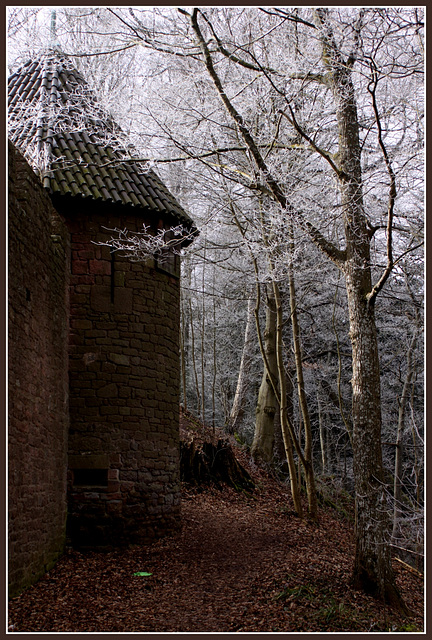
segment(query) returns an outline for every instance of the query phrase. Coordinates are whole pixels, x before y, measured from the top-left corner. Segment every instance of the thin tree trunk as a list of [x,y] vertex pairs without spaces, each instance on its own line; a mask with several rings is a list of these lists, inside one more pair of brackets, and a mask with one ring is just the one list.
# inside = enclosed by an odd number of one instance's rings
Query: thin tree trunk
[[314,519],[317,517],[318,508],[312,454],[312,431],[305,389],[302,359],[300,329],[297,310],[297,300],[295,287],[294,272],[291,259],[294,251],[294,232],[291,220],[290,222],[290,260],[288,272],[291,321],[294,353],[295,359],[298,394],[304,430],[304,461],[303,463],[308,501],[309,516]]
[[399,400],[398,423],[396,439],[395,465],[394,482],[394,500],[393,523],[393,529],[392,536],[393,540],[397,540],[398,524],[402,514],[401,502],[402,494],[403,449],[402,438],[405,426],[405,420],[406,408],[411,384],[414,373],[413,360],[413,354],[416,347],[417,339],[417,331],[415,328],[409,347],[407,357],[407,374],[405,378],[401,395]]
[[[213,431],[215,430],[216,400],[216,382],[218,370],[217,365],[217,343],[216,320],[216,302],[213,296],[213,365],[212,388],[212,423]],[[215,289],[215,268],[213,265],[213,292]]]
[[186,411],[187,409],[187,401],[186,378],[186,366],[185,343],[185,326],[184,309],[182,304],[181,322],[180,337],[180,350],[181,370],[182,390],[183,406]]
[[267,296],[266,319],[264,333],[264,348],[269,371],[265,365],[257,400],[255,430],[251,451],[252,456],[269,463],[273,462],[274,426],[274,418],[279,409],[279,403],[275,391],[270,378],[272,375],[274,382],[278,377],[276,350],[276,314],[274,294],[270,285],[267,289]]
[[[272,291],[278,295],[278,303],[276,303],[277,320],[276,329],[276,341],[277,373],[276,377],[272,374],[260,328],[259,319],[260,288],[256,261],[253,260],[256,278],[257,290],[256,306],[254,311],[255,315],[255,321],[260,349],[264,364],[265,369],[274,394],[277,399],[281,393],[281,401],[279,401],[281,429],[289,471],[290,479],[291,492],[295,510],[299,517],[303,517],[303,511],[296,474],[295,462],[293,452],[293,443],[295,436],[288,411],[287,392],[287,385],[285,371],[283,364],[282,333],[283,321],[278,285],[274,281],[272,284]],[[280,391],[277,389],[278,379]]]
[[[282,427],[280,417],[280,412],[275,416],[274,429],[275,440],[274,445],[274,459],[279,462],[283,462],[286,461],[286,456],[285,447],[283,439]],[[294,412],[293,395],[294,387],[293,383],[294,371],[285,371],[286,399],[288,421],[293,422]]]
[[[375,80],[367,86],[373,99],[373,107],[379,133],[379,144],[385,160],[390,180],[387,220],[387,264],[379,281],[372,288],[370,254],[371,237],[363,206],[361,163],[361,151],[355,93],[351,75],[356,56],[343,59],[335,40],[327,9],[321,7],[314,10],[322,45],[322,59],[328,70],[326,78],[332,91],[335,104],[339,138],[338,160],[316,145],[316,141],[300,128],[288,99],[289,121],[310,145],[331,167],[338,179],[341,196],[340,208],[345,228],[345,249],[341,250],[334,245],[318,229],[292,208],[285,195],[283,186],[272,174],[243,118],[228,97],[214,66],[212,57],[198,24],[198,9],[194,8],[191,16],[191,24],[202,52],[205,65],[224,104],[265,180],[267,190],[281,207],[296,216],[298,222],[309,234],[314,243],[344,271],[349,313],[353,373],[352,378],[353,462],[355,481],[357,514],[356,531],[356,550],[353,577],[354,584],[366,591],[377,595],[406,612],[406,607],[397,589],[392,568],[389,543],[391,534],[389,514],[386,508],[381,445],[381,413],[379,364],[374,307],[376,298],[389,276],[393,266],[391,240],[395,182],[389,159],[382,141],[374,93],[376,86]],[[285,434],[288,429],[299,456],[303,456],[291,426],[287,421],[284,394],[285,377],[280,376],[281,419]],[[278,368],[283,369],[281,338],[278,334]]]
[[195,336],[193,320],[192,305],[191,297],[189,297],[189,314],[190,320],[191,342],[191,350],[192,366],[194,377],[195,386],[196,394],[196,403],[197,411],[199,414],[200,406],[200,395],[198,377],[196,364],[195,343]]
[[205,423],[205,401],[206,397],[205,386],[205,326],[206,328],[205,319],[205,277],[206,255],[206,243],[204,243],[204,256],[202,268],[202,278],[201,289],[202,301],[201,310],[202,314],[201,321],[201,382],[201,415],[203,423]]
[[227,431],[232,434],[240,431],[244,415],[244,407],[249,386],[249,375],[252,352],[254,344],[254,311],[255,303],[253,298],[249,298],[246,322],[244,342],[235,394],[227,425]]
[[327,470],[328,466],[328,448],[327,433],[325,428],[323,412],[321,404],[320,394],[321,384],[319,383],[317,391],[317,399],[318,413],[319,429],[320,441],[321,457],[322,475],[326,475]]
[[[280,419],[282,432],[290,475],[290,479],[291,491],[295,509],[299,517],[303,517],[303,511],[300,496],[299,484],[297,480],[295,462],[293,452],[293,444],[295,441],[295,436],[288,412],[287,395],[286,374],[283,359],[283,342],[282,338],[283,318],[282,306],[280,292],[277,283],[273,280],[273,286],[274,298],[276,306],[277,321],[276,328],[276,344],[277,366],[279,384],[280,406]],[[296,447],[300,459],[301,453],[298,444]]]

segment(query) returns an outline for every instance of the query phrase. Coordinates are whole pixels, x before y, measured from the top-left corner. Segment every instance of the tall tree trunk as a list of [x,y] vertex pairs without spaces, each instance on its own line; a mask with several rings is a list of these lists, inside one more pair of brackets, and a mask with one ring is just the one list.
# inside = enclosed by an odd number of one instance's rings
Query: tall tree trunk
[[393,587],[394,579],[391,564],[389,541],[389,516],[386,503],[381,444],[381,418],[380,379],[374,308],[368,307],[366,294],[369,290],[370,276],[369,270],[358,266],[354,260],[347,263],[346,276],[350,322],[350,335],[352,346],[352,377],[353,461],[356,497],[356,549],[353,579],[354,584],[368,592],[380,594],[390,601],[394,599]]
[[402,513],[401,505],[402,491],[403,450],[402,438],[405,426],[405,417],[410,387],[414,373],[413,354],[416,347],[417,339],[417,327],[414,331],[409,347],[407,357],[407,373],[405,378],[401,395],[399,400],[398,421],[396,440],[395,465],[394,482],[394,499],[393,522],[393,529],[392,536],[394,540],[398,538],[398,526]]
[[357,109],[350,64],[343,60],[335,42],[327,18],[327,9],[316,9],[322,31],[325,60],[331,75],[331,87],[335,101],[339,138],[339,184],[341,196],[341,209],[344,221],[346,245],[346,257],[344,268],[349,314],[350,334],[352,349],[352,381],[353,463],[356,498],[356,546],[353,576],[353,585],[368,592],[380,596],[390,603],[405,608],[395,584],[389,545],[391,532],[389,514],[387,509],[382,459],[381,424],[380,372],[374,306],[375,297],[371,297],[372,289],[370,250],[370,235],[364,210],[362,188],[361,155]]
[[181,380],[182,394],[183,406],[186,411],[187,409],[187,400],[186,377],[186,364],[185,341],[185,326],[184,309],[182,304],[181,322],[180,335],[180,352],[181,374]]
[[[216,301],[214,297],[212,304],[213,310],[213,363],[212,370],[213,368],[212,383],[212,425],[213,431],[215,431],[216,403],[216,383],[218,372],[217,345],[216,315]],[[213,281],[212,285],[214,291],[215,287],[215,268],[213,264]]]
[[206,393],[205,382],[205,369],[206,361],[205,338],[206,327],[205,290],[206,258],[207,244],[205,240],[204,245],[204,249],[202,269],[201,294],[202,295],[201,312],[201,331],[200,340],[201,352],[200,356],[201,372],[201,409],[200,413],[203,424],[206,421],[205,410]]
[[[285,447],[283,438],[282,427],[280,417],[280,412],[275,416],[274,429],[274,447],[273,454],[275,461],[282,463],[287,462]],[[288,419],[293,424],[294,414],[294,406],[293,397],[294,387],[293,380],[295,373],[291,368],[290,370],[285,372],[286,400],[286,410]]]
[[328,435],[325,424],[325,420],[321,403],[320,392],[321,394],[321,384],[319,381],[317,392],[317,404],[318,410],[319,430],[320,442],[322,475],[325,476],[327,472],[328,468]]
[[[293,449],[293,435],[289,412],[287,378],[283,363],[282,340],[282,308],[278,284],[274,282],[267,286],[266,327],[263,341],[260,330],[258,312],[260,295],[258,286],[257,304],[255,308],[255,318],[260,347],[264,363],[264,372],[257,404],[257,417],[255,435],[251,451],[253,456],[272,462],[275,424],[275,410],[279,406],[280,427],[289,471],[291,491],[295,510],[299,517],[303,517],[303,511],[297,479]],[[266,406],[270,409],[262,411],[261,402],[272,402]]]
[[298,319],[297,304],[297,300],[295,288],[294,271],[291,259],[294,252],[294,232],[291,220],[289,224],[290,244],[290,262],[288,271],[290,308],[293,343],[296,371],[298,395],[304,430],[304,460],[302,460],[307,492],[309,516],[314,519],[317,517],[318,508],[312,454],[312,430],[305,389],[301,347],[300,327]]
[[265,365],[257,400],[255,430],[251,451],[252,456],[269,463],[273,461],[274,427],[274,419],[275,415],[279,410],[279,403],[275,393],[274,386],[269,378],[272,376],[275,382],[278,378],[278,374],[276,350],[276,306],[272,287],[268,285],[266,295],[267,299],[265,329],[264,330],[264,346],[265,356],[269,371]]
[[195,385],[196,401],[196,410],[199,415],[200,409],[200,390],[199,386],[197,369],[196,364],[195,335],[194,326],[192,304],[191,295],[188,299],[189,307],[190,335],[191,337],[191,355],[193,375]]
[[[390,275],[393,265],[391,246],[392,219],[395,194],[394,174],[382,140],[375,100],[376,76],[368,86],[378,127],[379,142],[390,177],[387,235],[387,265],[379,281],[372,288],[370,256],[371,237],[363,207],[361,164],[361,151],[355,94],[351,75],[356,53],[344,60],[335,40],[327,8],[317,8],[314,13],[322,43],[322,59],[329,72],[319,79],[329,85],[334,97],[339,137],[339,156],[338,160],[316,145],[315,141],[300,127],[288,99],[288,120],[303,137],[328,163],[338,178],[341,196],[341,211],[345,229],[345,249],[341,250],[334,245],[318,229],[292,208],[285,195],[283,186],[272,174],[243,118],[228,97],[214,66],[211,54],[198,25],[198,8],[191,13],[191,24],[201,48],[205,65],[224,104],[249,150],[275,201],[292,214],[318,247],[344,271],[349,311],[350,335],[352,346],[352,409],[353,431],[352,435],[357,514],[356,531],[356,549],[353,579],[354,585],[379,596],[403,610],[407,610],[396,587],[390,557],[390,519],[385,503],[381,442],[381,413],[379,364],[374,309],[376,297]],[[281,387],[281,419],[284,429],[288,428],[295,444],[295,435],[282,410],[284,395]],[[297,441],[296,452],[301,456]]]
[[255,304],[253,298],[249,298],[246,322],[244,342],[238,377],[235,394],[226,429],[230,433],[239,432],[242,424],[244,413],[244,408],[247,392],[249,388],[249,374],[252,352],[254,345],[254,310]]
[[299,483],[297,477],[293,449],[294,444],[300,459],[302,456],[298,442],[296,441],[292,423],[288,411],[287,377],[283,360],[283,342],[282,338],[283,320],[282,305],[279,287],[274,280],[272,284],[276,311],[276,353],[277,371],[279,384],[280,408],[280,418],[281,428],[289,470],[290,478],[291,491],[295,509],[299,517],[303,517],[303,510],[300,497]]

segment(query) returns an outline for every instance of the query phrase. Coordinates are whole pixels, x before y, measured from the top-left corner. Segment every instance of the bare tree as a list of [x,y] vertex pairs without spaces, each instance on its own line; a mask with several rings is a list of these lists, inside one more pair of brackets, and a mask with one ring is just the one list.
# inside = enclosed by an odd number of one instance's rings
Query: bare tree
[[[421,198],[422,168],[422,17],[419,9],[403,8],[288,9],[282,8],[247,9],[230,7],[172,11],[164,8],[147,11],[108,9],[124,30],[118,41],[122,45],[139,42],[142,49],[158,55],[145,63],[153,81],[164,74],[158,88],[162,110],[142,108],[148,122],[154,124],[147,161],[158,161],[162,167],[187,166],[185,173],[207,195],[210,176],[216,186],[221,175],[231,182],[238,198],[251,193],[274,203],[281,235],[288,237],[289,224],[314,243],[343,275],[349,316],[349,335],[352,353],[352,440],[357,512],[354,584],[403,607],[394,583],[390,559],[390,518],[386,502],[388,494],[381,451],[382,401],[375,305],[402,260],[422,244]],[[289,251],[281,254],[281,263],[289,260]],[[174,95],[170,79],[177,83]],[[173,64],[163,62],[168,55]]]
[[[254,160],[266,188],[283,210],[287,210],[310,235],[312,239],[342,271],[345,278],[349,312],[352,350],[353,424],[354,473],[356,485],[356,554],[354,568],[354,584],[370,592],[378,594],[387,601],[404,608],[395,584],[390,558],[388,513],[385,508],[385,492],[381,448],[381,414],[379,364],[374,309],[377,296],[386,283],[394,266],[392,234],[394,208],[396,196],[395,175],[382,137],[381,124],[376,101],[376,89],[379,78],[375,59],[371,60],[369,85],[379,144],[383,154],[389,178],[387,217],[387,264],[376,282],[372,283],[371,264],[371,240],[373,233],[364,211],[358,112],[352,72],[360,47],[359,38],[364,14],[360,12],[354,25],[353,48],[346,58],[336,40],[333,23],[328,9],[317,9],[314,13],[315,24],[310,27],[318,31],[322,47],[322,62],[326,75],[321,78],[327,83],[333,96],[339,140],[337,161],[327,151],[320,147],[298,122],[290,101],[286,99],[286,109],[282,113],[301,136],[329,165],[337,180],[341,200],[340,207],[344,225],[345,249],[340,249],[323,237],[319,230],[294,210],[278,180],[273,175],[256,143],[254,136],[225,90],[199,22],[201,12],[195,8],[189,17],[208,72],[223,103]],[[268,76],[272,85],[276,86],[261,63],[258,70]]]

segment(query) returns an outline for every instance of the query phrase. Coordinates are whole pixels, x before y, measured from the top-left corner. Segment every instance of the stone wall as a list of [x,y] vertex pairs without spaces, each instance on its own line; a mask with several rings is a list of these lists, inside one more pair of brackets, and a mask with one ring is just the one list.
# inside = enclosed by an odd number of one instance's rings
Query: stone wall
[[53,207],[50,199],[21,155],[10,144],[9,149],[9,262],[8,284],[9,304],[9,340],[8,347],[9,369],[9,414],[8,437],[9,443],[8,486],[9,528],[8,563],[10,596],[14,595],[37,580],[55,561],[63,550],[65,539],[66,511],[66,478],[68,411],[68,359],[67,352],[68,312],[69,236],[62,220]]
[[9,567],[10,595],[14,595],[35,581],[53,565],[63,550],[67,535],[74,546],[96,548],[132,543],[144,543],[177,530],[180,524],[179,435],[179,327],[180,287],[175,258],[162,265],[138,263],[99,244],[110,238],[113,227],[141,231],[143,222],[160,227],[162,220],[143,219],[140,214],[122,207],[103,207],[94,202],[61,199],[53,203],[22,156],[11,146],[9,153]]
[[69,502],[68,530],[73,546],[96,547],[145,542],[178,528],[180,511],[179,460],[179,279],[156,269],[154,264],[137,263],[96,243],[108,240],[112,234],[103,228],[142,230],[143,219],[125,215],[123,208],[101,209],[93,206],[91,210],[70,210],[67,216],[71,237],[72,261],[71,291],[70,374]]

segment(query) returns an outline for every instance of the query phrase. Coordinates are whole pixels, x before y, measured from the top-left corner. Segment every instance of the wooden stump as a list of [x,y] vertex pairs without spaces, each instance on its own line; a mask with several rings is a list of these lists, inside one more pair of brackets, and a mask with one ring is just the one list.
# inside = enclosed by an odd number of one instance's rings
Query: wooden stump
[[247,470],[237,461],[230,444],[226,441],[218,439],[216,443],[204,442],[198,446],[193,442],[181,442],[180,451],[181,455],[180,464],[181,480],[193,485],[212,484],[219,486],[221,482],[240,490],[254,490],[254,484]]

